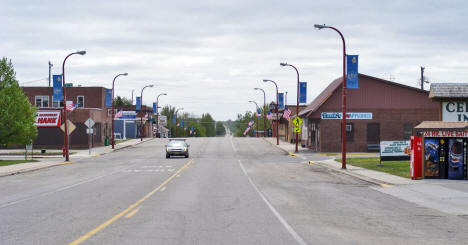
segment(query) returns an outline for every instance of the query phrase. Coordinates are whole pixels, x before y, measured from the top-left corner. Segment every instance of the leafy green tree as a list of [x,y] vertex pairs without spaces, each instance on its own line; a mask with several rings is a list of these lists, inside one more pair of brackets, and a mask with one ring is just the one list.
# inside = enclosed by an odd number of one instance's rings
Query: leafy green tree
[[132,101],[129,99],[124,97],[118,96],[115,98],[114,99],[114,105],[117,106],[130,106],[132,105]]
[[215,128],[215,122],[214,120],[209,113],[204,113],[206,114],[202,114],[201,123],[204,128],[205,128],[207,137],[213,137],[216,135]]
[[0,145],[4,146],[13,145],[31,144],[37,136],[37,129],[35,125],[35,119],[36,109],[30,103],[27,97],[23,93],[16,79],[16,75],[11,61],[4,57],[0,61]]
[[226,134],[226,130],[224,125],[221,121],[217,121],[219,122],[216,122],[216,136],[224,136]]

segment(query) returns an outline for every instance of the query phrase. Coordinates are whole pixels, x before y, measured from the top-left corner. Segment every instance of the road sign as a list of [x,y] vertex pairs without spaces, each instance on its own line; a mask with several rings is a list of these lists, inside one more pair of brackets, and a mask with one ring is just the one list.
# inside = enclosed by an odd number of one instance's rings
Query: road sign
[[294,127],[294,133],[301,133],[301,128],[299,127]]
[[[71,134],[76,128],[76,126],[69,120],[67,120],[68,134]],[[61,130],[65,132],[65,124],[63,124],[60,126]]]
[[92,128],[87,128],[86,132],[88,133],[86,134],[93,134],[94,133],[94,129]]
[[88,128],[92,128],[95,123],[91,118],[88,118],[84,123]]
[[298,127],[298,126],[302,124],[303,120],[302,122],[301,118],[297,117],[296,116],[293,120],[293,124]]

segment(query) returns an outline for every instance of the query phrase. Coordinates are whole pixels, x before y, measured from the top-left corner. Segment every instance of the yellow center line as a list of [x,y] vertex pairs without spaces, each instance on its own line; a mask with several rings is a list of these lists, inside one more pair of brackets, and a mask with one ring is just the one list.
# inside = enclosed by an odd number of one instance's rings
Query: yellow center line
[[135,209],[130,212],[126,215],[125,214],[125,218],[130,218],[134,215],[139,211],[140,207],[139,207]]
[[76,240],[68,244],[71,245],[77,245],[81,243],[89,238],[93,235],[105,228],[126,214],[131,210],[139,205],[154,194],[168,183],[174,178],[179,175],[180,177],[180,173],[192,163],[193,163],[193,160],[191,160],[188,162],[176,172],[157,187],[142,198],[134,203],[124,210],[110,219],[105,222],[87,233]]

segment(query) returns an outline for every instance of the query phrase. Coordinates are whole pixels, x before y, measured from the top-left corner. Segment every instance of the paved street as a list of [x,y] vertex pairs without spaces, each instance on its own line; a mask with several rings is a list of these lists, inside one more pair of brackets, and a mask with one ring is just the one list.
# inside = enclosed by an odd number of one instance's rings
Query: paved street
[[377,244],[465,244],[468,237],[468,218],[464,215],[458,215],[417,205],[402,198],[383,187],[332,170],[319,165],[308,165],[304,159],[291,156],[262,139],[220,137],[216,138],[191,138],[187,140],[191,147],[190,158],[165,158],[164,146],[168,140],[157,139],[101,156],[90,158],[80,158],[73,163],[10,176],[0,177],[0,244]]

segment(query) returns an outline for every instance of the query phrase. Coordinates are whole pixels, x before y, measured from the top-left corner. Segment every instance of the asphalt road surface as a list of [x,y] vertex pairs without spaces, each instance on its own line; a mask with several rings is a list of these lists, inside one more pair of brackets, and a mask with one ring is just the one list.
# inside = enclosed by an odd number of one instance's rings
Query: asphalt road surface
[[468,217],[452,215],[413,204],[378,191],[380,187],[317,165],[307,165],[303,159],[290,156],[261,139],[224,137],[220,138],[189,138],[190,158],[165,158],[164,146],[168,140],[157,139],[99,157],[78,160],[73,163],[13,176],[0,177],[0,244],[6,244],[439,244],[466,244],[468,240]]

